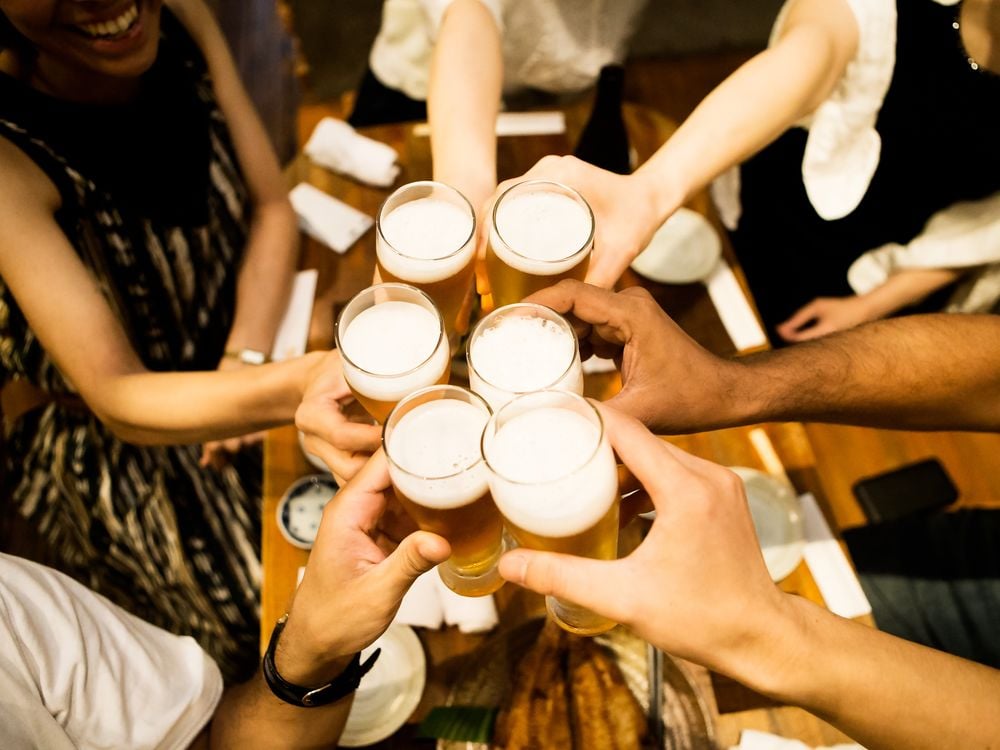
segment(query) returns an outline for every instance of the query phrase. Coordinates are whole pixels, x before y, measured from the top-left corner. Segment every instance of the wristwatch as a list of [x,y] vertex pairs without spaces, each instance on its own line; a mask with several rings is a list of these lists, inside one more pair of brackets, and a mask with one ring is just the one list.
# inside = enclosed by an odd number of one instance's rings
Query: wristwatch
[[226,350],[223,357],[236,359],[245,364],[252,365],[261,365],[271,361],[269,356],[265,352],[250,348],[245,348],[238,350]]
[[277,622],[271,636],[267,650],[262,661],[262,671],[265,682],[276,697],[291,705],[302,708],[311,708],[324,706],[337,701],[356,690],[363,676],[370,671],[381,653],[381,649],[376,649],[365,662],[361,663],[360,652],[355,654],[344,671],[328,683],[320,687],[306,688],[288,682],[279,674],[274,663],[274,656],[279,637],[285,626],[288,616],[287,612]]

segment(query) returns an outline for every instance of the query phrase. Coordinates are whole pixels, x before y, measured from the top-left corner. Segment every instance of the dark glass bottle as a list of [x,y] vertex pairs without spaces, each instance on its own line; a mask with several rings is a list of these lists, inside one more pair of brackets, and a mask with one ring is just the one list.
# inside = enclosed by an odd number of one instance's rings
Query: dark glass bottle
[[629,143],[622,112],[624,77],[624,68],[618,64],[603,67],[597,83],[593,109],[574,152],[575,156],[596,166],[620,174],[631,173]]

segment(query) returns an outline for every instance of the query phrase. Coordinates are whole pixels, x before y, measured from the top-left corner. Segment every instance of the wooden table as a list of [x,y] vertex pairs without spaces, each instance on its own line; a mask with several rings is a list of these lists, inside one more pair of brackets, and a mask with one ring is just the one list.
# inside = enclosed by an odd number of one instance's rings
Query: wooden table
[[[276,529],[275,510],[281,495],[296,478],[311,471],[299,448],[294,427],[272,430],[265,441],[262,559],[263,565],[261,649],[266,646],[274,622],[286,610],[294,589],[298,567],[305,565],[307,553],[288,544]],[[736,744],[741,728],[762,729],[817,745],[837,743],[845,739],[841,733],[799,708],[769,706],[764,700],[725,678],[712,680],[705,669],[697,668],[698,679],[715,715],[721,748]],[[342,257],[308,237],[304,238],[303,268],[316,268],[319,272],[316,314],[310,337],[310,348],[330,347],[334,312],[358,291],[370,284],[375,258],[374,233],[370,231]],[[628,271],[621,284],[645,286],[684,329],[707,348],[721,355],[736,352],[702,284],[671,286],[652,283]],[[419,722],[431,708],[443,704],[463,665],[462,656],[480,647],[488,635],[463,635],[454,627],[438,631],[418,630],[428,658],[428,678],[423,698],[411,721]],[[544,155],[570,153],[590,108],[586,100],[567,108],[567,134],[502,138],[499,144],[500,179],[520,175]],[[812,491],[822,503],[824,495],[816,469],[816,461],[802,425],[776,423],[765,428],[789,476],[799,491]],[[667,438],[689,452],[722,464],[765,468],[747,438],[749,427]],[[372,216],[389,192],[357,184],[314,165],[301,156],[288,169],[290,185],[305,180]],[[396,148],[403,168],[396,185],[431,176],[429,139],[414,135],[411,124],[372,128],[366,133]],[[626,106],[626,122],[633,146],[643,162],[675,130],[673,123],[650,109]],[[502,628],[509,628],[545,611],[540,597],[508,584],[496,596]],[[780,584],[783,589],[822,603],[822,598],[805,564]],[[431,747],[431,743],[412,739],[415,724],[410,723],[379,747]],[[588,379],[588,396],[609,397],[620,384],[616,375]],[[707,194],[700,194],[689,205],[714,221]],[[736,268],[727,245],[726,256]]]

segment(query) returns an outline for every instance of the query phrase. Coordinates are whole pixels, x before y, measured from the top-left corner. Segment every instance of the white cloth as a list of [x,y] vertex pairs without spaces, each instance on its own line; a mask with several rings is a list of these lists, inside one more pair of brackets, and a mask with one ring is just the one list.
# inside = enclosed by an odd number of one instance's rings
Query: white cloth
[[[734,747],[733,750],[810,750],[810,746],[798,740],[784,738],[768,733],[755,730],[746,729],[741,732],[740,744]],[[816,750],[865,750],[858,744],[839,744],[828,748],[819,748]]]
[[312,161],[333,171],[347,175],[365,183],[380,187],[389,187],[400,173],[396,163],[398,155],[392,146],[359,134],[346,122],[330,117],[324,117],[317,125],[304,147],[303,151]]
[[480,597],[463,597],[448,589],[441,580],[435,568],[419,577],[404,597],[393,622],[412,626],[438,629],[444,624],[458,626],[462,633],[482,633],[492,629],[498,624],[498,615],[492,595]]
[[[480,0],[493,15],[502,34],[503,92],[508,95],[531,87],[552,93],[570,93],[583,90],[595,82],[603,66],[624,60],[627,44],[647,0],[593,0],[583,6],[576,0]],[[442,19],[452,0],[385,0],[381,28],[373,46],[369,62],[372,71],[382,83],[417,100],[426,100],[433,44]]]
[[64,575],[25,560],[0,553],[0,746],[6,750],[118,749],[187,748],[210,719],[222,694],[222,680],[218,668],[191,638],[174,636],[134,617]]
[[891,243],[867,252],[855,261],[848,270],[848,280],[856,293],[864,294],[881,285],[895,272],[908,269],[931,268],[961,269],[979,267],[960,287],[950,300],[947,310],[957,312],[988,312],[1000,297],[1000,192],[981,200],[957,203],[931,217],[920,234],[906,246]]
[[289,198],[299,220],[299,225],[302,230],[339,253],[345,253],[375,222],[371,217],[311,185],[307,183],[301,183],[290,191]]

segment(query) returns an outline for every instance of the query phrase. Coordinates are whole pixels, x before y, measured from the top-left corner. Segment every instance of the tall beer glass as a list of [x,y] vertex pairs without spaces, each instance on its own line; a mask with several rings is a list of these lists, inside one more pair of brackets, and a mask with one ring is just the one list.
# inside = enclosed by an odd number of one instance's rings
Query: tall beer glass
[[414,391],[429,385],[447,383],[450,372],[450,353],[442,320],[430,298],[418,289],[404,284],[386,283],[367,288],[354,297],[341,312],[336,327],[336,345],[341,354],[344,377],[355,396],[373,418],[382,424],[398,401]]
[[514,185],[502,194],[496,202],[492,213],[490,239],[486,257],[486,266],[495,305],[502,306],[520,301],[534,292],[552,285],[565,278],[585,279],[594,242],[595,221],[590,207],[578,192],[557,182],[542,180],[529,180]]
[[383,445],[388,458],[390,475],[398,498],[420,528],[440,535],[449,541],[453,552],[449,560],[437,568],[445,585],[458,593],[467,596],[484,596],[500,588],[504,583],[495,566],[504,550],[502,539],[503,523],[490,495],[487,469],[481,455],[481,436],[492,413],[484,400],[467,389],[444,385],[422,389],[403,399],[389,416],[383,431]]
[[467,328],[474,272],[476,227],[473,207],[459,191],[443,183],[431,181],[419,181],[402,186],[389,196],[378,211],[376,239],[377,263],[382,281],[408,283],[426,292],[434,301],[445,323],[446,330],[453,350],[457,347],[458,338]]
[[468,344],[469,381],[471,389],[485,398],[494,412],[522,393],[548,389],[568,391],[582,395],[584,384],[578,344],[572,327],[563,317],[551,309],[534,303],[518,303],[498,308],[481,320],[473,331]]
[[[483,433],[483,455],[490,469],[490,490],[511,534],[522,547],[606,560],[617,557],[619,505],[618,482],[614,457],[599,414],[591,404],[579,395],[556,391],[541,391],[520,396],[494,414]],[[545,601],[550,615],[564,629],[584,636],[600,633],[612,628],[615,623],[581,606],[549,596]]]

